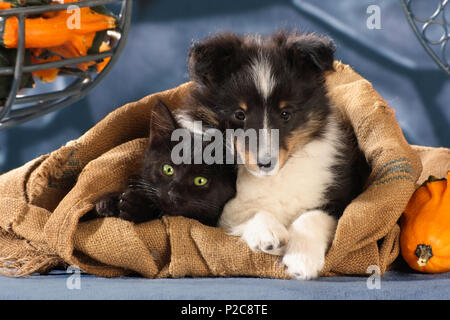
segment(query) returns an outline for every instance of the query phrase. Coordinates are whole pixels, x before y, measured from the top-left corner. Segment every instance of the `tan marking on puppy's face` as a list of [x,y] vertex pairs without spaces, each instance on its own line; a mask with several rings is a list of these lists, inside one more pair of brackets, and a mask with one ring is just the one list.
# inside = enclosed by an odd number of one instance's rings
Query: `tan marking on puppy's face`
[[247,104],[246,103],[241,101],[240,103],[239,101],[239,106],[245,111],[247,111]]
[[309,120],[306,124],[299,128],[293,131],[286,140],[285,147],[281,147],[279,153],[279,168],[281,169],[289,158],[295,151],[304,146],[308,143],[311,142],[315,135],[324,125],[323,121],[315,120]]
[[[324,126],[324,121],[317,119],[311,119],[300,127],[291,132],[284,142],[285,143],[280,143],[276,165],[277,167],[277,171],[282,169],[292,154],[297,150],[312,141],[317,132]],[[247,168],[250,171],[257,174],[265,175],[266,171],[258,167],[257,162],[257,155],[253,152],[245,145],[241,145],[237,139],[235,139],[235,149],[243,163]]]
[[286,101],[281,101],[279,105],[280,110],[281,109],[285,108],[288,104],[288,102]]
[[290,155],[289,151],[286,149],[282,147],[281,147],[279,151],[278,164],[280,169],[283,168],[283,167],[285,164]]

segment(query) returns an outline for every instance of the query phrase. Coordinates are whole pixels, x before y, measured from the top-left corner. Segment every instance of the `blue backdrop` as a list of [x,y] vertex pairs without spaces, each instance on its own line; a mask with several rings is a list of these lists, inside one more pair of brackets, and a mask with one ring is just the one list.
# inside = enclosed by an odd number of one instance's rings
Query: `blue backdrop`
[[[382,50],[388,50],[423,67],[425,71],[419,72],[406,69],[331,28],[327,24],[298,11],[290,0],[242,0],[238,1],[208,0],[134,0],[133,20],[126,47],[118,62],[104,80],[82,100],[56,112],[22,125],[0,132],[0,172],[4,172],[38,156],[58,148],[70,140],[77,138],[115,108],[149,94],[174,87],[188,80],[186,65],[186,54],[192,40],[204,37],[219,30],[229,30],[241,33],[270,33],[280,28],[326,33],[335,39],[338,46],[337,58],[350,65],[367,78],[396,111],[396,116],[409,142],[415,144],[450,147],[450,77],[438,68],[419,43],[407,22],[399,1],[353,0],[303,0],[319,7],[349,28],[362,40]],[[373,3],[381,8],[381,29],[370,29],[366,27],[367,7]]]

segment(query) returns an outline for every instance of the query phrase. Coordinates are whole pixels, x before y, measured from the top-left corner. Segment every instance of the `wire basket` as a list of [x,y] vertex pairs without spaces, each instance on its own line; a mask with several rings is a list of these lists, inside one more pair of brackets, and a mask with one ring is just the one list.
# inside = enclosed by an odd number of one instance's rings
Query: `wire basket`
[[[0,130],[34,119],[68,105],[82,98],[103,79],[116,62],[124,48],[131,21],[132,0],[91,0],[68,3],[14,8],[6,10],[0,10],[0,20],[15,16],[18,20],[18,36],[17,51],[14,65],[9,67],[0,67],[0,76],[12,76],[12,83],[8,94],[4,102],[0,106]],[[66,10],[71,6],[75,5],[80,8],[89,7],[97,7],[113,3],[120,5],[120,12],[117,18],[116,28],[108,31],[111,49],[105,52],[72,58],[62,58],[61,60],[36,64],[25,64],[25,19],[29,16],[33,16],[47,12]],[[61,68],[82,63],[100,60],[110,58],[108,63],[101,72],[97,73],[89,69],[85,71],[78,70],[70,73],[70,77],[75,79],[60,89],[55,88],[44,93],[32,94],[33,89],[27,89],[25,93],[19,92],[21,82],[24,74],[42,70]]]
[[[447,47],[450,37],[450,0],[439,0],[437,3],[437,7],[432,8],[432,3],[426,3],[427,7],[435,11],[428,17],[420,17],[419,12],[415,12],[412,5],[416,4],[417,0],[401,0],[403,9],[407,17],[408,21],[419,41],[426,51],[439,66],[450,75],[450,48]],[[426,4],[423,1],[422,5]]]

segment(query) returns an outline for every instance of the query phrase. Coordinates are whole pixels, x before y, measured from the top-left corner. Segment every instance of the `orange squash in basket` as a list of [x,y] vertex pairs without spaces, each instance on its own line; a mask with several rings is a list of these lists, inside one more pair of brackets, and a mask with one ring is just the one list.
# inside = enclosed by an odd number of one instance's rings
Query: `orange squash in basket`
[[[39,17],[27,18],[25,22],[25,42],[26,52],[30,54],[32,64],[39,64],[84,56],[107,51],[111,48],[105,40],[107,36],[107,30],[115,27],[116,19],[113,14],[103,7],[99,6],[92,8],[86,7],[73,10],[50,11],[41,13]],[[16,48],[18,43],[18,17],[11,17],[0,21],[0,45],[6,48]],[[13,0],[9,1],[0,1],[0,10],[5,10],[20,6],[49,4],[57,1],[45,0],[34,0],[20,1]],[[33,71],[32,75],[44,82],[53,82],[61,71],[57,68]],[[100,60],[80,63],[76,66],[79,70],[86,71],[92,66],[100,73],[110,61],[110,57]],[[64,0],[57,3],[69,3],[75,2],[79,0]]]
[[447,172],[447,179],[437,179],[431,176],[423,185],[416,190],[408,204],[401,219],[401,232],[400,239],[401,253],[404,259],[412,269],[422,272],[431,273],[438,273],[450,271],[450,187],[447,185],[450,178],[450,172]]
[[[53,17],[49,18],[40,17],[34,18],[27,18],[25,21],[25,48],[46,48],[60,46],[70,42],[81,52],[87,47],[86,42],[86,34],[94,34],[99,31],[115,28],[116,20],[113,16],[101,14],[87,7],[80,9],[80,25],[73,24],[69,21],[73,21],[73,13],[64,10],[60,11]],[[0,40],[1,44],[7,48],[17,48],[18,42],[18,17],[9,17],[4,24],[4,30]]]
[[4,10],[13,8],[12,7],[12,4],[7,2],[2,2],[4,1],[0,2],[0,10]]
[[[59,73],[59,69],[55,68],[51,69],[40,70],[32,72],[32,75],[36,77],[40,80],[45,83],[49,82],[53,82],[55,80]],[[34,56],[32,54],[31,59],[31,63],[34,64],[38,64],[48,62],[58,61],[61,60],[61,57],[55,56],[43,59],[38,59]]]

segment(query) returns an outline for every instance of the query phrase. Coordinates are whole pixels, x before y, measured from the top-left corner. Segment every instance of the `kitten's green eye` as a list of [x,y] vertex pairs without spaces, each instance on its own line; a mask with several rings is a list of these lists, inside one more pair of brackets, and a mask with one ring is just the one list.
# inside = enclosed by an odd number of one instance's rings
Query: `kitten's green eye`
[[162,169],[163,173],[167,175],[168,176],[169,176],[173,175],[174,171],[173,167],[167,164],[166,164],[164,165],[163,165]]
[[194,184],[197,186],[203,186],[207,184],[208,180],[207,178],[199,176],[194,179]]

